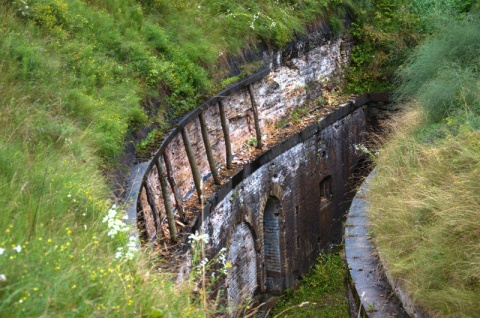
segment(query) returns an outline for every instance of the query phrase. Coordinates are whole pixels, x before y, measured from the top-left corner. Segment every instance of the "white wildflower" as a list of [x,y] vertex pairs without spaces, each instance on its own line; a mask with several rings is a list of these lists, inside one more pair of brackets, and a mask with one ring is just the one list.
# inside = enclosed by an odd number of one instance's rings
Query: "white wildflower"
[[195,234],[190,234],[188,238],[190,243],[194,242],[198,242],[202,240],[206,245],[209,241],[209,235],[205,233],[203,234],[199,234],[197,230]]
[[2,274],[0,274],[0,282],[6,282],[7,280],[6,275]]
[[117,213],[116,209],[115,211],[116,205],[113,205],[111,209],[108,211],[107,215],[103,218],[102,222],[104,223],[107,222],[107,227],[108,225],[109,230],[107,234],[108,235],[112,237],[116,235],[119,232],[125,232],[129,229],[127,225],[121,220],[116,218],[117,214]]
[[0,255],[3,255],[5,251],[5,249],[4,248],[0,248]]
[[22,250],[22,249],[21,245],[16,245],[18,246],[14,247],[14,251],[15,249],[19,254]]
[[204,258],[199,264],[200,267],[202,267],[208,264],[208,258]]

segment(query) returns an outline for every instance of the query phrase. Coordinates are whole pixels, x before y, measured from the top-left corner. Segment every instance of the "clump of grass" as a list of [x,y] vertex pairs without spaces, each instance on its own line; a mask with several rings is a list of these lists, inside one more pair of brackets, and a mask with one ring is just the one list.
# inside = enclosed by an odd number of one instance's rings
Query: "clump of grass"
[[454,19],[418,48],[407,66],[400,71],[401,90],[405,95],[413,99],[416,106],[405,115],[393,138],[381,152],[378,161],[378,172],[371,184],[370,192],[372,225],[379,248],[395,278],[401,282],[418,306],[437,316],[475,316],[479,313],[477,301],[480,297],[480,195],[478,183],[480,176],[480,97],[478,90],[480,79],[478,55],[480,51],[478,34],[479,22],[477,15],[473,14]]
[[381,152],[378,162],[378,172],[371,184],[370,194],[372,226],[379,248],[395,278],[402,283],[417,305],[434,314],[445,316],[457,315],[474,316],[478,313],[477,301],[480,297],[480,233],[478,223],[480,216],[480,199],[478,184],[480,176],[480,147],[478,142],[480,135],[478,130],[466,129],[456,136],[450,136],[433,143],[419,142],[419,123],[422,117],[421,111],[417,110],[409,113],[403,120],[404,126],[397,129],[396,135]]
[[286,292],[278,302],[270,316],[275,317],[345,317],[349,316],[349,306],[345,281],[347,273],[346,266],[339,252],[332,253],[326,254],[321,254],[318,259],[318,263],[314,267],[303,279],[298,289],[292,292]]
[[480,93],[478,88],[480,57],[480,32],[480,21],[478,13],[457,18],[445,23],[438,30],[435,36],[419,47],[412,56],[409,63],[399,72],[400,90],[405,96],[414,96],[426,111],[432,121],[438,122],[448,116],[454,115],[458,111],[468,111],[480,115]]
[[[393,80],[398,67],[404,63],[408,57],[409,52],[426,36],[437,30],[439,26],[443,26],[451,20],[458,18],[458,14],[478,10],[478,3],[474,0],[469,1],[457,0],[442,1],[426,0],[413,1],[393,0],[364,0],[356,3],[356,7],[352,12],[355,18],[349,31],[358,44],[353,48],[351,56],[351,66],[348,73],[347,90],[356,94],[368,92],[394,89]],[[433,64],[431,60],[426,62]]]

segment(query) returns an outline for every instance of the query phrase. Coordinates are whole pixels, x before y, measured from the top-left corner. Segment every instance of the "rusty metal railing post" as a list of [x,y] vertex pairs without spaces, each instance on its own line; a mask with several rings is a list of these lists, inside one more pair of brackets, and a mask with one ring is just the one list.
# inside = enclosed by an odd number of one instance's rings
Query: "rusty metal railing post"
[[213,157],[210,141],[209,140],[207,127],[204,112],[202,111],[199,115],[202,137],[204,144],[208,161],[212,175],[214,181],[216,185],[220,184],[220,180],[217,171],[214,158]]
[[157,170],[161,188],[162,195],[164,203],[165,210],[167,217],[171,240],[176,243],[178,237],[172,205],[170,201],[170,198],[168,194],[168,189],[166,179],[164,173],[163,167],[159,161],[155,161],[155,163]]
[[153,217],[154,219],[155,229],[157,236],[157,241],[161,236],[160,231],[161,227],[160,214],[154,198],[154,192],[147,180],[145,180],[144,184],[145,192],[146,190],[147,201],[149,205],[152,210]]
[[[170,159],[168,153],[165,151],[163,154],[163,158],[165,165],[167,178],[173,193],[175,199],[177,210],[178,213],[181,220],[184,221],[185,217],[184,216],[185,212],[184,211],[183,203],[181,195],[180,190],[173,176],[173,173]],[[160,158],[159,156],[159,160],[160,162]]]
[[230,137],[228,124],[225,112],[224,104],[220,99],[218,103],[219,108],[221,123],[222,128],[225,142],[226,156],[226,165],[227,169],[232,169],[232,154]]
[[251,84],[249,85],[248,86],[248,91],[250,96],[254,120],[256,135],[257,143],[256,147],[257,149],[261,149],[263,145],[262,142],[262,138],[259,120],[257,107]]
[[194,181],[195,186],[197,191],[198,197],[199,202],[201,203],[203,192],[201,181],[201,178],[197,164],[195,160],[195,156],[189,139],[185,128],[184,127],[181,131],[183,141],[192,173]]

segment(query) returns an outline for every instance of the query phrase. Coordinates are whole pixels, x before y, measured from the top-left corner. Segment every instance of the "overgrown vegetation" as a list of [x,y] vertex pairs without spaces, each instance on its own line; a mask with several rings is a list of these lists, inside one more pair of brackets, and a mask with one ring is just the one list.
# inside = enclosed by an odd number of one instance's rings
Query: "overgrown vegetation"
[[[198,316],[203,314],[197,298],[188,289],[173,285],[167,274],[158,274],[153,264],[159,261],[137,252],[133,255],[137,243],[128,238],[126,228],[121,227],[121,207],[113,209],[112,186],[106,178],[122,154],[126,137],[138,129],[154,123],[163,128],[168,119],[192,109],[213,90],[221,88],[234,80],[228,70],[231,65],[242,60],[242,53],[260,43],[278,47],[306,30],[306,26],[321,22],[328,16],[332,30],[340,33],[344,28],[342,16],[354,16],[353,33],[361,44],[353,53],[351,91],[378,88],[378,80],[384,81],[393,67],[403,60],[404,49],[417,42],[416,30],[431,32],[427,24],[416,20],[419,14],[435,10],[436,1],[414,3],[420,11],[408,10],[407,1],[365,0],[264,0],[260,1],[192,0],[171,1],[161,0],[0,0],[0,203],[2,214],[0,221],[0,314],[7,317],[44,316]],[[455,11],[468,11],[475,1],[452,1]],[[238,71],[250,72],[254,64]],[[373,52],[387,52],[373,58]]]
[[1,0],[0,5],[0,234],[0,315],[5,317],[98,316],[197,316],[203,314],[201,307],[189,289],[173,285],[168,275],[158,273],[154,265],[160,261],[135,251],[137,242],[128,240],[126,228],[121,227],[122,208],[113,209],[112,189],[106,177],[121,155],[126,137],[137,129],[155,122],[164,124],[166,119],[191,109],[227,76],[231,58],[262,41],[268,45],[281,45],[329,12],[345,6],[341,0],[282,1],[234,1],[94,0]]
[[406,0],[365,0],[357,2],[359,10],[354,11],[355,18],[350,31],[357,43],[352,52],[351,58],[352,62],[347,78],[347,92],[359,94],[366,92],[389,90],[394,89],[393,81],[397,68],[405,62],[411,49],[417,45],[425,35],[431,33],[437,26],[450,19],[454,18],[457,13],[470,11],[478,1],[476,0],[461,1],[457,0],[418,0],[414,1]]
[[271,317],[349,317],[349,305],[347,296],[346,279],[347,271],[345,263],[340,252],[333,253],[319,255],[318,262],[315,266],[303,279],[301,284],[298,289],[292,292],[285,292],[275,307],[274,311],[271,313]]
[[375,238],[391,272],[402,283],[417,305],[435,316],[448,317],[478,316],[478,300],[480,296],[480,194],[479,190],[480,168],[480,48],[480,18],[473,2],[462,2],[462,12],[469,4],[470,14],[451,15],[449,10],[440,24],[430,30],[434,34],[416,49],[409,62],[399,73],[400,91],[404,98],[403,102],[416,105],[406,113],[393,138],[387,142],[378,159],[378,172],[372,183],[370,192],[372,221]]

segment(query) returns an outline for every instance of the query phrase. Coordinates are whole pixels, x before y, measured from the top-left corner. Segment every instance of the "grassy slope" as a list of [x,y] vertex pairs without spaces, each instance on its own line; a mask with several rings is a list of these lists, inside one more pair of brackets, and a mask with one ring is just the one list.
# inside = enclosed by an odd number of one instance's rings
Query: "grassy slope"
[[[165,287],[172,285],[166,277],[146,273],[152,262],[141,254],[134,262],[114,258],[118,249],[126,250],[127,238],[125,233],[107,236],[107,224],[102,222],[112,203],[110,187],[105,177],[121,153],[125,137],[134,130],[152,122],[164,124],[165,119],[191,109],[225,79],[229,58],[239,54],[241,49],[262,41],[270,45],[282,45],[295,34],[304,30],[303,25],[317,21],[327,14],[343,15],[346,8],[354,9],[356,21],[354,36],[366,44],[354,53],[351,91],[377,88],[378,80],[390,79],[391,69],[403,56],[403,49],[415,41],[401,35],[414,34],[415,15],[397,15],[393,12],[405,12],[405,1],[367,0],[311,0],[299,1],[281,0],[245,1],[211,0],[197,1],[135,0],[27,0],[21,1],[1,0],[0,11],[0,202],[2,214],[0,221],[0,250],[0,275],[5,275],[6,281],[0,281],[0,314],[8,316],[87,316],[161,314],[181,315],[182,309],[190,308],[185,315],[202,313],[188,291],[179,292]],[[341,20],[332,17],[332,28],[341,29]],[[390,40],[388,34],[394,34],[397,40]],[[22,248],[21,253],[14,250],[19,244]]]
[[478,300],[480,296],[480,178],[480,37],[478,32],[480,26],[478,14],[449,21],[417,49],[410,62],[400,71],[401,90],[405,95],[414,98],[416,106],[408,111],[396,132],[396,136],[387,143],[378,160],[378,173],[371,185],[371,212],[375,237],[392,273],[401,281],[416,303],[436,316],[478,316]]
[[[137,255],[133,261],[115,256],[119,249],[126,253],[128,240],[125,231],[109,237],[107,223],[102,222],[112,203],[111,190],[105,176],[122,150],[125,136],[139,127],[191,109],[221,78],[219,70],[226,64],[226,58],[239,53],[241,48],[262,40],[272,45],[281,45],[306,24],[320,18],[332,2],[311,0],[295,4],[285,1],[244,1],[237,3],[230,1],[140,1],[126,0],[92,1],[35,0],[19,1],[1,0],[0,9],[0,239],[0,315],[8,317],[43,316],[131,316],[164,314],[191,316],[200,315],[201,311],[188,290],[174,289],[168,277],[149,270],[153,263],[147,256]],[[148,118],[140,103],[149,104],[159,104],[159,110]]]

